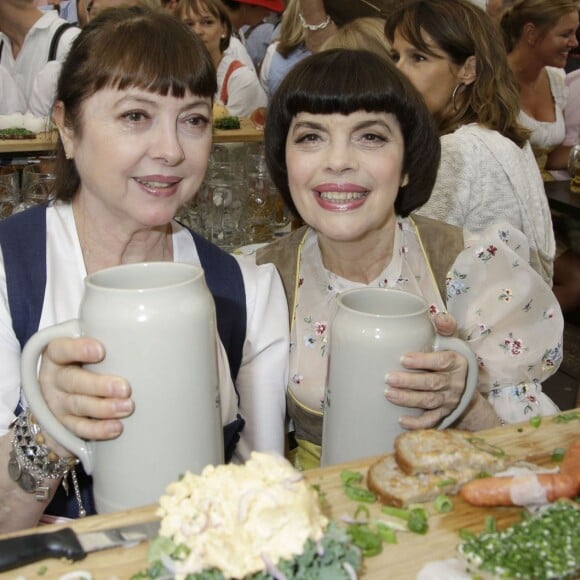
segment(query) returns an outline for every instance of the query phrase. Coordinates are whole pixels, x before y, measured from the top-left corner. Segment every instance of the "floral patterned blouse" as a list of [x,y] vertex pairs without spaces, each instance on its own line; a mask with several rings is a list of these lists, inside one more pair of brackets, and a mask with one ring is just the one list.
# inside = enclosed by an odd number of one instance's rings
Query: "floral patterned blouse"
[[[480,366],[479,388],[488,398],[499,416],[506,422],[520,422],[532,415],[548,415],[558,412],[556,405],[542,391],[541,383],[556,371],[562,359],[563,317],[557,301],[550,288],[529,265],[527,240],[521,232],[506,224],[492,226],[483,233],[466,241],[466,248],[458,256],[447,278],[447,308],[442,300],[413,222],[409,219],[398,218],[392,260],[369,286],[394,288],[422,296],[429,303],[431,315],[447,310],[457,319],[459,336],[468,342],[478,358]],[[315,232],[310,229],[304,238],[299,257],[299,277],[291,336],[289,393],[297,402],[313,411],[321,412],[327,368],[327,329],[332,317],[337,293],[363,285],[337,276],[324,267]]]

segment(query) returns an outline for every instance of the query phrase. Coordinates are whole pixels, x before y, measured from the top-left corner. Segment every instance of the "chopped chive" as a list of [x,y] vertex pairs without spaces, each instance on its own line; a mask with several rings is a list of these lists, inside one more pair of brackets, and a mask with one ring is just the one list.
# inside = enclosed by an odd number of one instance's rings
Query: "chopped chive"
[[445,513],[449,512],[453,510],[453,502],[448,496],[444,495],[438,495],[434,502],[434,507],[437,512],[441,513]]
[[361,473],[349,470],[342,470],[340,474],[341,479],[344,484],[360,483],[364,477]]
[[378,522],[377,526],[377,531],[382,540],[387,543],[393,544],[397,544],[397,538],[395,530],[389,526]]
[[565,449],[563,448],[555,448],[552,452],[551,457],[551,461],[554,462],[562,462],[565,454]]
[[541,424],[542,420],[542,417],[538,415],[533,417],[532,416],[529,420],[529,424],[534,428],[538,428]]

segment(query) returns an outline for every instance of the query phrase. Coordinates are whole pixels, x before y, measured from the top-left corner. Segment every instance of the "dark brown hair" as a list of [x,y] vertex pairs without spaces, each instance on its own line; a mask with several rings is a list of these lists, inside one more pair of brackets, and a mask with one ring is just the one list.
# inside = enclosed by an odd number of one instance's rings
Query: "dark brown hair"
[[404,141],[403,173],[408,174],[408,184],[400,187],[395,204],[395,212],[403,217],[422,205],[428,200],[436,178],[440,156],[440,142],[435,124],[420,95],[404,75],[387,59],[365,50],[332,49],[310,56],[295,65],[282,81],[269,103],[265,135],[266,160],[272,179],[290,209],[298,215],[289,190],[285,150],[287,137],[293,117],[303,112],[314,114],[341,114],[346,115],[359,111],[392,113],[399,122]]
[[457,95],[457,108],[437,119],[440,134],[452,133],[461,125],[476,123],[497,131],[521,147],[527,140],[529,132],[519,124],[520,97],[518,87],[509,65],[498,27],[486,13],[466,0],[410,0],[395,8],[388,16],[385,31],[388,41],[393,43],[395,31],[423,53],[434,55],[426,44],[423,34],[427,34],[455,65],[462,66],[470,56],[474,56],[476,60],[476,79]]
[[[64,106],[64,123],[78,136],[82,136],[82,123],[83,105],[86,100],[99,91],[106,88],[124,89],[134,87],[162,95],[181,97],[188,93],[212,99],[217,89],[217,84],[214,67],[205,46],[193,32],[178,19],[169,13],[134,6],[102,10],[96,18],[88,23],[74,41],[62,68],[57,87],[56,101],[60,101]],[[57,172],[56,199],[71,200],[79,189],[81,180],[73,160],[67,160],[60,138],[57,143]]]

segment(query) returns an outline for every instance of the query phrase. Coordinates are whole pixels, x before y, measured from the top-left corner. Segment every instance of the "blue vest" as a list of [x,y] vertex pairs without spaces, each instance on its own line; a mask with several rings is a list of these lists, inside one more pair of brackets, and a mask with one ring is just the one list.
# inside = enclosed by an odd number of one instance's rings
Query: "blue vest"
[[[22,212],[0,222],[0,243],[4,260],[9,305],[15,334],[22,348],[30,337],[38,330],[46,285],[46,204]],[[218,333],[227,353],[232,380],[234,384],[241,364],[246,328],[246,304],[244,283],[239,265],[233,257],[194,232],[190,230],[203,268],[207,284],[215,302]],[[50,514],[69,517],[78,517],[78,506],[72,491],[68,496],[60,485],[53,500],[45,512]],[[238,414],[237,419],[224,427],[224,444],[226,461],[230,460],[246,421]],[[80,464],[76,469],[85,508],[88,514],[96,514],[92,492],[92,478],[85,473]],[[23,410],[19,405],[16,414]]]

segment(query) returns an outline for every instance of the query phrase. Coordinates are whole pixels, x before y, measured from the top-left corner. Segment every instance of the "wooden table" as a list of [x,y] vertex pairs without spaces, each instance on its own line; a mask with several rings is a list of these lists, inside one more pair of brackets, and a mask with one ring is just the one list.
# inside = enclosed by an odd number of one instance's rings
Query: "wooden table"
[[[0,156],[5,157],[32,154],[52,152],[55,147],[57,139],[57,132],[54,131],[46,133],[39,133],[36,139],[12,140],[0,140]],[[249,118],[240,118],[241,129],[236,130],[214,130],[213,139],[214,143],[224,143],[231,142],[235,143],[246,142],[262,142],[264,135],[263,130],[257,129]]]
[[570,217],[580,219],[580,193],[575,193],[570,190],[570,180],[563,181],[548,181],[544,183],[545,191],[551,208],[565,214]]
[[[458,530],[465,527],[479,532],[483,527],[485,516],[493,515],[501,528],[519,519],[521,508],[495,508],[487,510],[470,506],[459,497],[453,497],[454,509],[449,513],[431,515],[429,519],[429,532],[424,536],[399,532],[397,545],[386,545],[380,555],[365,560],[362,575],[363,579],[383,580],[390,577],[399,580],[414,579],[424,564],[430,561],[454,557],[456,547],[459,542]],[[531,461],[544,465],[550,464],[551,453],[555,448],[565,447],[580,436],[580,421],[579,417],[567,423],[557,423],[551,418],[544,418],[537,429],[526,422],[518,425],[510,425],[482,432],[481,436],[491,443],[501,447],[514,458]],[[38,578],[39,570],[44,570],[42,578],[58,578],[62,575],[74,571],[89,571],[95,580],[114,578],[125,579],[146,567],[147,543],[131,548],[118,548],[89,555],[84,561],[74,563],[65,561],[47,560],[15,570],[5,577],[14,577]],[[307,480],[314,484],[318,484],[326,495],[324,509],[328,516],[339,521],[343,515],[354,516],[357,504],[345,496],[339,474],[345,468],[357,470],[365,475],[373,457],[348,464],[315,470],[305,473]],[[130,524],[150,521],[155,518],[155,505],[117,513],[90,517],[72,522],[72,526],[77,532],[89,531]],[[380,517],[380,504],[369,505],[372,517]],[[8,536],[42,532],[43,527],[14,534]]]

